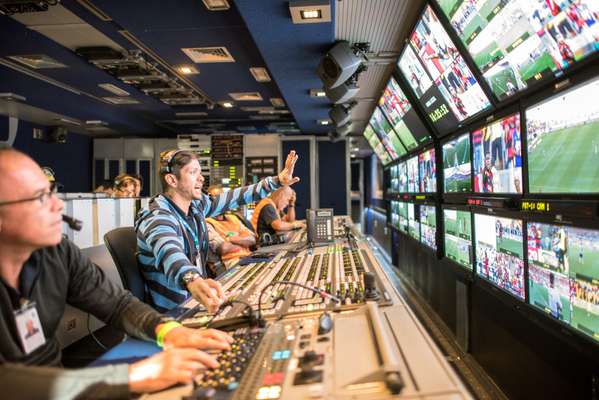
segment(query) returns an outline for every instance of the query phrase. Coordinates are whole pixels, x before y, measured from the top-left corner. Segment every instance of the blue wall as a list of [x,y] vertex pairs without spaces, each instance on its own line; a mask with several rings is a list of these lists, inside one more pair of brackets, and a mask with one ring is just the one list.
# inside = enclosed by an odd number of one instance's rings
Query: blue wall
[[[13,147],[27,154],[42,166],[49,166],[55,171],[57,181],[64,185],[64,192],[80,192],[91,191],[92,187],[92,161],[93,142],[91,138],[86,136],[69,132],[67,136],[67,142],[63,144],[50,143],[33,139],[33,128],[41,128],[45,133],[49,127],[39,125],[25,121],[19,120],[16,138]],[[6,140],[8,136],[8,118],[0,116],[0,141]]]
[[327,141],[317,141],[318,147],[318,161],[317,170],[319,186],[319,202],[320,208],[333,208],[336,215],[348,215],[347,204],[347,199],[350,194],[347,190],[348,186],[346,170],[346,145],[345,141],[340,141],[335,143]]
[[282,141],[282,142],[282,150],[283,158],[281,163],[283,168],[288,153],[292,150],[295,150],[299,157],[295,166],[294,175],[300,178],[300,182],[296,183],[292,187],[296,192],[297,197],[296,202],[296,219],[305,219],[305,210],[310,207],[310,189],[312,185],[310,177],[310,140],[302,140]]

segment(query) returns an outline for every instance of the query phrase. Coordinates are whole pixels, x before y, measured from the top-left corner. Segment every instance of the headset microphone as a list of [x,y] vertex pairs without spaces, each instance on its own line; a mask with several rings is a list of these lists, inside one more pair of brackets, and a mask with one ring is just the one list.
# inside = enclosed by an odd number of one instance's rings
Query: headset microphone
[[64,214],[62,216],[62,220],[66,223],[67,223],[70,228],[74,230],[78,231],[82,230],[83,222],[72,217]]

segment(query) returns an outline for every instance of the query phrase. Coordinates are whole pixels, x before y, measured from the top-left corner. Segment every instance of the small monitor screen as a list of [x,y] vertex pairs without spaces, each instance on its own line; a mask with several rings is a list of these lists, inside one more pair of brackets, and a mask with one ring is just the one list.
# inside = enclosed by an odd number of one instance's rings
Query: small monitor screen
[[366,139],[376,155],[383,165],[385,165],[392,161],[391,158],[385,149],[370,125],[368,125],[365,129],[363,134]]
[[529,192],[534,193],[599,193],[599,103],[596,99],[599,89],[599,78],[559,94],[526,110],[526,129],[528,153]]
[[471,213],[467,211],[444,209],[444,232],[445,256],[464,267],[472,270],[472,250],[471,217]]
[[405,193],[409,192],[408,187],[408,179],[407,166],[406,162],[401,162],[403,163],[398,164],[399,189],[400,194],[401,193]]
[[437,0],[460,39],[466,47],[495,94],[500,99],[510,96],[554,72],[565,68],[599,49],[599,27],[596,22],[599,14],[599,3],[593,0],[571,1],[539,0],[467,0]]
[[421,205],[420,207],[421,243],[435,250],[437,249],[436,238],[436,208],[433,206]]
[[596,340],[599,341],[599,262],[599,230],[594,230],[531,222],[528,226],[529,302],[534,306]]
[[408,234],[409,228],[409,215],[408,208],[409,204],[404,202],[398,202],[398,204],[399,226],[398,226],[400,231],[406,234]]
[[418,215],[415,211],[416,206],[411,203],[407,203],[408,217],[408,232],[410,236],[419,241],[420,239],[420,223],[418,219]]
[[392,226],[399,229],[399,212],[398,203],[400,203],[396,201],[392,201],[390,202],[391,208],[391,222]]
[[481,87],[434,13],[430,6],[427,6],[399,60],[399,65],[401,72],[412,88],[431,120],[442,134],[456,127],[458,123],[486,109],[491,105]]
[[496,121],[472,133],[474,176],[474,193],[522,193],[522,168],[520,122],[520,114],[515,114]]
[[444,189],[445,193],[467,193],[471,192],[471,176],[470,143],[470,134],[464,134],[444,144],[442,148],[443,154],[444,180]]
[[434,149],[430,149],[418,155],[418,160],[420,183],[420,192],[427,193],[432,193],[436,192],[436,174],[435,151]]
[[389,172],[390,176],[390,192],[394,193],[398,193],[399,191],[399,165],[395,165],[390,168]]
[[384,144],[394,159],[405,154],[406,150],[388,121],[380,109],[376,107],[370,120],[370,124],[377,135],[378,134],[379,138]]
[[392,77],[387,85],[379,102],[382,111],[387,117],[405,148],[409,151],[430,140],[431,138],[426,129],[402,90],[396,80]]
[[483,277],[502,289],[521,299],[525,298],[524,278],[523,241],[522,220],[503,218],[490,215],[475,214],[476,262],[476,270],[478,275]]
[[418,172],[418,156],[414,156],[416,157],[411,158],[406,161],[407,172],[408,182],[408,191],[411,193],[415,193],[419,192],[419,188],[420,184]]

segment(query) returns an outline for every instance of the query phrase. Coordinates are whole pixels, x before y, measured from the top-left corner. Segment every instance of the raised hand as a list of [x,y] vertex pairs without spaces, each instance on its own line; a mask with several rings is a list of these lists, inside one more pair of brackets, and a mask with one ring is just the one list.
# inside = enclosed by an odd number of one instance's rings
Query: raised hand
[[291,150],[288,155],[285,164],[284,168],[278,175],[279,180],[282,186],[287,186],[292,185],[295,183],[300,181],[300,177],[293,177],[294,168],[298,158],[295,151]]

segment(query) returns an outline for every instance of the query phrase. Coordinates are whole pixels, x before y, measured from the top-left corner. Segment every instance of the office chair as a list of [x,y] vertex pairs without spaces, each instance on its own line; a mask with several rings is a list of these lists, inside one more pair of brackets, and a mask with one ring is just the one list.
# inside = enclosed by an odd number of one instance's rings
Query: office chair
[[138,266],[137,257],[137,236],[134,227],[121,227],[108,232],[104,236],[104,241],[113,259],[125,288],[142,301],[147,303],[147,293],[145,280]]

